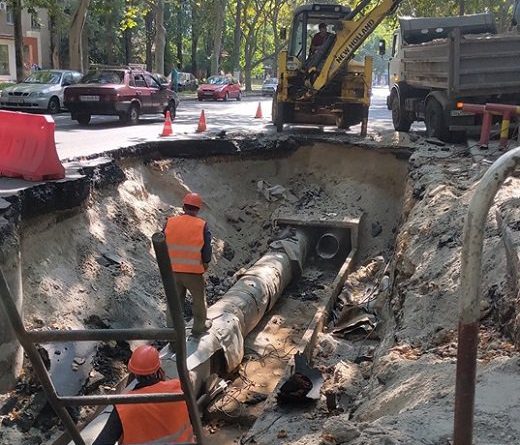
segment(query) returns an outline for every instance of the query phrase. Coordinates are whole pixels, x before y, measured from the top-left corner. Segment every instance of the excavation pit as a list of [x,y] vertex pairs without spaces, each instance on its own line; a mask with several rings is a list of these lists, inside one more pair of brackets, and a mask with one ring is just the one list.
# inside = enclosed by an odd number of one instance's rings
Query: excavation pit
[[[150,243],[151,235],[161,228],[169,215],[179,213],[181,200],[186,191],[196,191],[203,196],[205,206],[201,216],[207,220],[213,236],[214,258],[208,274],[208,299],[210,304],[218,301],[240,276],[242,269],[252,265],[280,236],[292,215],[322,224],[320,228],[304,229],[313,231],[308,265],[297,282],[291,284],[277,304],[245,340],[250,356],[275,362],[257,383],[262,397],[273,390],[287,362],[278,358],[290,355],[299,345],[318,308],[330,299],[336,279],[350,252],[357,245],[356,265],[376,255],[391,255],[401,213],[407,173],[407,161],[390,150],[373,151],[361,148],[321,143],[275,154],[252,153],[191,158],[168,158],[153,156],[145,160],[128,157],[117,162],[126,177],[121,183],[96,188],[82,207],[26,218],[20,226],[25,322],[28,327],[59,329],[82,328],[89,317],[95,316],[110,327],[156,327],[165,325],[165,308],[161,285]],[[360,219],[359,228],[326,225],[331,221],[350,221]],[[260,402],[245,416],[250,424],[261,407]],[[262,368],[262,360],[249,360],[249,369]],[[271,342],[276,351],[266,358],[267,347]],[[89,357],[78,357],[77,363],[90,363]],[[104,381],[105,390],[115,382]],[[353,244],[354,229],[358,240]]]

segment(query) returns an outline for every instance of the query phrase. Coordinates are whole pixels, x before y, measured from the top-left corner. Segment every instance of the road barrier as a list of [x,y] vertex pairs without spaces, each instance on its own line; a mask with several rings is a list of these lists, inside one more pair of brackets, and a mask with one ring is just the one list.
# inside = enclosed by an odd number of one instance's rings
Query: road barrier
[[65,170],[59,159],[56,149],[54,136],[55,128],[55,121],[49,116],[1,110],[0,115],[0,176],[13,177],[20,177],[29,181],[39,181],[65,178]]
[[488,148],[493,115],[502,115],[502,120],[500,130],[500,137],[499,146],[503,149],[507,148],[511,119],[516,116],[520,115],[520,106],[514,105],[504,104],[488,103],[484,105],[461,103],[457,103],[457,108],[470,113],[479,114],[483,116],[479,145],[484,148]]

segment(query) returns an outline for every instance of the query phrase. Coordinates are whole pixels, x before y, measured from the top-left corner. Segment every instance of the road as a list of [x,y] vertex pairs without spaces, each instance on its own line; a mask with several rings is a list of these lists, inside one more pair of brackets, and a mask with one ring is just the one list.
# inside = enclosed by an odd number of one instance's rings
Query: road
[[[56,124],[55,138],[59,157],[63,160],[103,153],[123,147],[160,139],[160,135],[164,121],[161,115],[142,116],[138,125],[131,126],[120,123],[117,117],[105,116],[94,116],[89,126],[84,127],[71,120],[68,114],[64,113],[54,117]],[[173,138],[184,138],[203,137],[206,135],[195,133],[201,111],[204,110],[209,134],[215,134],[223,130],[229,133],[238,131],[254,134],[274,131],[271,121],[271,98],[254,97],[246,97],[240,102],[234,101],[226,102],[199,102],[195,100],[185,100],[180,103],[176,117],[173,122]],[[370,113],[369,131],[385,132],[392,130],[391,114],[386,108],[387,88],[375,88]],[[259,101],[262,108],[263,118],[259,119],[254,118]],[[353,127],[351,131],[358,132],[359,128]]]

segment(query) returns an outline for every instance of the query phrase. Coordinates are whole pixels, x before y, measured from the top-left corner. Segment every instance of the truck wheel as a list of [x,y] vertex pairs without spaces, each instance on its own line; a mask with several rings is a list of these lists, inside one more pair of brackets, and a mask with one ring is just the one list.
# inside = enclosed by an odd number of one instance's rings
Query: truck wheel
[[425,117],[426,133],[427,137],[432,137],[437,138],[443,141],[450,141],[450,133],[445,121],[444,111],[441,104],[437,100],[433,99],[429,99],[426,104],[425,111]]
[[435,99],[432,98],[427,101],[425,109],[425,117],[426,133],[428,137],[434,137],[446,142],[464,142],[467,136],[465,131],[450,131],[447,123],[446,122],[446,114],[441,104]]
[[392,118],[394,129],[397,131],[408,132],[413,122],[410,118],[406,113],[404,109],[404,101],[400,100],[399,95],[394,93],[391,104]]

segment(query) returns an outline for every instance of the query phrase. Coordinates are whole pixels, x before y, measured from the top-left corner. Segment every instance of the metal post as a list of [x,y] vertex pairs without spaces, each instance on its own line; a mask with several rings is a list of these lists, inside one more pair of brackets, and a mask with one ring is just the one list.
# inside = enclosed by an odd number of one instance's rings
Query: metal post
[[48,374],[42,359],[34,344],[28,337],[21,318],[16,306],[11,296],[9,288],[2,270],[0,268],[0,300],[9,321],[33,366],[35,372],[38,376],[48,398],[50,404],[63,423],[70,437],[76,445],[86,445],[77,429],[75,424],[69,413],[57,397],[55,388]]
[[509,136],[509,132],[511,117],[511,113],[509,112],[504,112],[503,115],[501,126],[500,138],[499,145],[502,148],[507,148],[507,144]]
[[492,116],[491,112],[485,111],[483,115],[483,119],[482,123],[480,139],[479,144],[481,148],[488,148],[489,144],[491,126],[492,122]]
[[465,220],[464,233],[464,240],[461,257],[462,264],[459,305],[458,343],[455,400],[454,433],[454,445],[472,445],[475,391],[478,336],[480,313],[480,291],[482,256],[484,233],[488,212],[501,185],[520,163],[520,146],[500,157],[486,172],[475,189]]
[[186,362],[187,356],[186,347],[185,328],[182,307],[178,296],[167,247],[165,234],[159,232],[152,235],[152,240],[166,296],[168,308],[171,315],[175,330],[176,360],[177,368],[182,389],[185,395],[188,409],[193,430],[197,438],[198,444],[203,444],[204,440],[201,420],[198,412],[197,403]]

